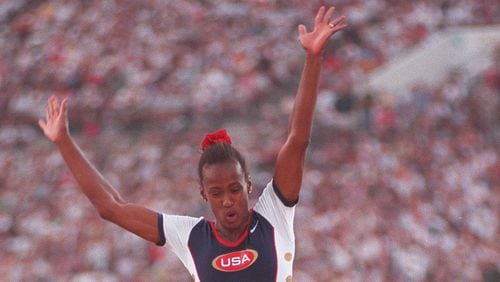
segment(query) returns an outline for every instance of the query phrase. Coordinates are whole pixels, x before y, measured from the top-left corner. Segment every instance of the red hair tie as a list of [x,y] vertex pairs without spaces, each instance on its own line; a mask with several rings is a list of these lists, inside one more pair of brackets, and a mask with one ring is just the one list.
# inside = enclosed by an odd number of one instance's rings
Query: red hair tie
[[222,143],[232,144],[231,139],[227,133],[226,129],[221,129],[214,132],[207,134],[204,138],[201,144],[201,148],[203,152],[208,146],[209,146],[218,142],[224,142]]

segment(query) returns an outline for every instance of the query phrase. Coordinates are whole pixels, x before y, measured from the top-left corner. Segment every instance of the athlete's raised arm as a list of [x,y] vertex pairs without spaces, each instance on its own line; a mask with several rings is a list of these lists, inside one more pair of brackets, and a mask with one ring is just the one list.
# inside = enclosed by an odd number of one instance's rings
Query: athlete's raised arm
[[39,120],[39,124],[47,138],[55,144],[80,187],[82,192],[86,195],[98,212],[101,217],[118,225],[131,232],[145,239],[154,243],[159,243],[160,237],[157,224],[157,213],[153,211],[143,207],[125,202],[118,193],[103,177],[92,165],[86,158],[79,147],[70,135],[67,114],[67,108],[68,98],[64,98],[60,104],[57,97],[53,95],[48,99],[48,103],[46,111],[46,120]]
[[305,62],[294,105],[289,121],[288,133],[287,140],[280,150],[277,159],[274,175],[274,180],[285,200],[291,204],[295,203],[298,198],[302,181],[303,169],[306,151],[309,142],[314,112],[317,96],[317,91],[323,50],[330,37],[348,25],[342,23],[346,17],[342,16],[331,20],[335,8],[332,7],[327,10],[322,6],[318,11],[314,23],[314,27],[312,31],[308,32],[305,26],[301,24],[298,28],[300,43],[305,50],[306,56]]

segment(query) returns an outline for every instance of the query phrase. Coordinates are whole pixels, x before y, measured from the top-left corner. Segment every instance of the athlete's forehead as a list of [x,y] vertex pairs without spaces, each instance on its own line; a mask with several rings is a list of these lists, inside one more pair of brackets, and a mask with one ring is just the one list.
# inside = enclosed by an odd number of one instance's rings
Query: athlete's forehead
[[203,170],[202,168],[203,178],[202,185],[206,188],[216,187],[223,188],[235,184],[239,183],[243,183],[245,179],[245,175],[241,166],[240,163],[234,160],[228,160],[228,161],[204,165]]

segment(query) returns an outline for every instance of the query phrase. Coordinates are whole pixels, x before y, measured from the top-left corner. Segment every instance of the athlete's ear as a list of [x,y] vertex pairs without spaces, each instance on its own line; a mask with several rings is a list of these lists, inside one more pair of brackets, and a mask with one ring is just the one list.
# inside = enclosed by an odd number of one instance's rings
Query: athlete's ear
[[252,183],[250,180],[250,177],[249,177],[246,183],[247,187],[247,191],[249,195],[251,193],[253,188]]
[[202,200],[205,200],[203,201],[208,202],[208,200],[204,189],[201,185],[200,188],[200,193]]

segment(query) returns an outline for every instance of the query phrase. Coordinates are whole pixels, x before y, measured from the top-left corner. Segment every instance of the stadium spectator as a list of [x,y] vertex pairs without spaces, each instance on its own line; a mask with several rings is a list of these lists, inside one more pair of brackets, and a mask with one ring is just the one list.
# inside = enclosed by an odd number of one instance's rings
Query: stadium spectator
[[[111,281],[182,281],[190,278],[173,254],[150,246],[112,226],[104,225],[86,201],[79,195],[71,176],[34,124],[42,114],[40,106],[52,92],[70,96],[76,106],[70,109],[75,137],[92,160],[127,199],[161,210],[209,216],[209,212],[192,194],[198,183],[190,165],[196,162],[199,132],[213,125],[227,126],[248,157],[255,187],[263,187],[277,152],[290,109],[289,93],[296,85],[301,63],[293,26],[311,16],[320,1],[145,1],[25,1],[0,2],[0,229],[0,271],[7,280],[59,280],[88,281],[102,276]],[[334,99],[367,77],[368,72],[439,30],[457,26],[498,24],[497,1],[394,1],[377,0],[371,1],[338,1],[337,5],[354,23],[325,54],[325,70],[320,88],[325,110],[319,111],[311,145],[314,149],[310,156],[296,221],[301,223],[297,236],[296,281],[366,280],[375,281],[399,280],[479,280],[498,272],[500,257],[500,192],[499,125],[498,64],[471,80],[456,72],[442,85],[435,87],[419,86],[414,89],[410,101],[384,105],[374,94],[366,131],[360,128],[364,109],[355,107],[346,115],[331,111]],[[222,108],[211,107],[209,98],[194,102],[202,86],[215,87],[216,91],[203,93],[221,102]],[[162,202],[155,195],[169,193],[173,200]],[[342,127],[330,122],[336,118],[345,120]],[[221,116],[235,116],[231,122],[224,122]]]

